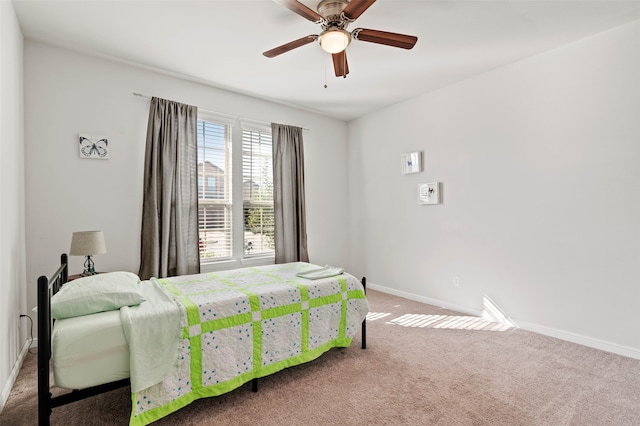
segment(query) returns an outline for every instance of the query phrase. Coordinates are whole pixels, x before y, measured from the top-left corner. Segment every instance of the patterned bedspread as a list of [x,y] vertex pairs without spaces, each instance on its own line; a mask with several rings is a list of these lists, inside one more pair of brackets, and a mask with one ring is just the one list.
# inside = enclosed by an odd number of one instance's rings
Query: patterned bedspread
[[300,278],[295,274],[319,267],[305,263],[290,263],[178,277],[158,280],[162,288],[181,305],[182,314],[178,361],[169,376],[159,383],[132,395],[132,410],[130,425],[146,425],[182,408],[198,398],[220,395],[230,391],[255,378],[263,377],[288,367],[311,361],[333,347],[348,347],[369,310],[361,282],[349,274],[314,280]]

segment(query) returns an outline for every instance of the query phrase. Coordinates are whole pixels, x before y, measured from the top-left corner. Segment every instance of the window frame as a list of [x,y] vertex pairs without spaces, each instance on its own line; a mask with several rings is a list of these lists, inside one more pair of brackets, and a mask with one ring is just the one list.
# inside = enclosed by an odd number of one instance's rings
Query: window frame
[[229,126],[230,130],[230,142],[226,153],[232,157],[225,162],[231,165],[231,182],[225,182],[225,186],[229,184],[231,212],[231,257],[212,260],[201,257],[201,272],[209,272],[227,269],[233,269],[242,267],[275,264],[275,253],[248,255],[244,254],[244,221],[243,178],[243,129],[262,132],[271,134],[271,126],[264,124],[238,120],[200,110],[198,110],[198,120],[206,121]]

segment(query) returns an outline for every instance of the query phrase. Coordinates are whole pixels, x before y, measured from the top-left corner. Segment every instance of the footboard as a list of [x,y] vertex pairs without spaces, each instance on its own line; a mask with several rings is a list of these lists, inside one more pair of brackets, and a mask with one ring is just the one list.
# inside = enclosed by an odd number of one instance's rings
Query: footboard
[[[366,316],[362,323],[361,332],[361,347],[362,349],[366,349]],[[365,293],[366,295],[366,277],[362,277],[361,282]]]

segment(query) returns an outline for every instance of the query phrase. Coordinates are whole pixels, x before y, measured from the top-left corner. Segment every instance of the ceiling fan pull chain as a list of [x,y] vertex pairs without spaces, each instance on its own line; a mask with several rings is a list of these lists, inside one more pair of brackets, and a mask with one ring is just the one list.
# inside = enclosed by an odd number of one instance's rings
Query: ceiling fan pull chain
[[326,90],[328,86],[327,83],[327,67],[326,62],[325,60],[324,71],[324,87]]

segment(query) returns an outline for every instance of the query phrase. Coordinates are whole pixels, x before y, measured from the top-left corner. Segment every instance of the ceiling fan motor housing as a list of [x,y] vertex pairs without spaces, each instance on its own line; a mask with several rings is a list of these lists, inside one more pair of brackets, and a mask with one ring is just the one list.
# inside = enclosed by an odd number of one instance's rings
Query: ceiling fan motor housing
[[333,28],[345,29],[348,23],[348,19],[341,14],[349,2],[345,0],[323,0],[318,4],[317,11],[323,17],[325,22],[321,23],[324,29]]

